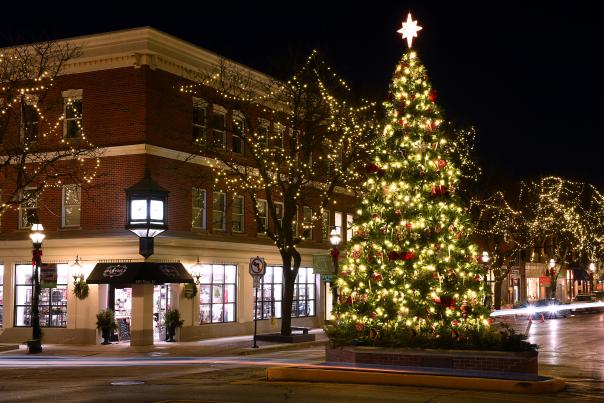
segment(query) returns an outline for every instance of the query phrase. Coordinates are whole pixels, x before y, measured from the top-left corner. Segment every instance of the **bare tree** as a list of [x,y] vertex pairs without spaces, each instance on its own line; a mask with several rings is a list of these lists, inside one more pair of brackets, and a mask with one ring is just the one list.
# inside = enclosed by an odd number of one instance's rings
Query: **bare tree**
[[[85,184],[90,182],[98,162],[99,151],[86,139],[81,122],[81,102],[68,100],[66,105],[55,84],[68,62],[79,55],[79,47],[60,42],[48,41],[32,44],[0,49],[0,169],[4,182],[0,215],[8,209],[36,200],[46,187],[65,183]],[[64,126],[76,136],[64,137]]]
[[[301,262],[301,256],[297,246],[319,220],[338,192],[352,194],[363,179],[373,142],[376,138],[375,104],[367,102],[353,103],[350,90],[314,52],[304,65],[287,81],[283,82],[268,78],[223,61],[216,71],[200,76],[200,84],[183,88],[184,92],[211,94],[225,107],[238,111],[234,117],[232,130],[233,138],[232,147],[227,146],[222,133],[211,129],[199,142],[199,154],[214,157],[217,161],[214,167],[215,184],[229,192],[248,195],[252,201],[254,215],[258,229],[274,242],[282,258],[284,283],[281,335],[291,335],[291,315],[295,282]],[[298,212],[305,206],[311,209],[312,216],[300,223]],[[267,212],[259,211],[258,198],[265,200]]]

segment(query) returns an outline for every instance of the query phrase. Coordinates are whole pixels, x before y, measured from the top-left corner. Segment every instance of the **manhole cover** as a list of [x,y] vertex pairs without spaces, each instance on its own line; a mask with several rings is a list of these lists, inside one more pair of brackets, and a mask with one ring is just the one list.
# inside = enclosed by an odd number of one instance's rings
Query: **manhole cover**
[[144,384],[144,381],[130,380],[125,380],[123,381],[113,381],[110,383],[111,385],[120,386],[139,385]]

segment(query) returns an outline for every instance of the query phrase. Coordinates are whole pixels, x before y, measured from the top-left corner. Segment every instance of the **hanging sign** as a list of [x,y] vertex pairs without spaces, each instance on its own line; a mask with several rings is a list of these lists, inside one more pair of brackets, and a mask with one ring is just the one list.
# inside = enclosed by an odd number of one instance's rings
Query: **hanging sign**
[[40,269],[40,288],[56,288],[57,284],[57,264],[41,264]]
[[313,260],[313,271],[315,274],[328,275],[333,275],[335,270],[334,271],[333,259],[330,255],[326,254],[312,254]]
[[548,276],[540,276],[539,279],[539,285],[542,286],[550,286],[551,284],[551,278]]

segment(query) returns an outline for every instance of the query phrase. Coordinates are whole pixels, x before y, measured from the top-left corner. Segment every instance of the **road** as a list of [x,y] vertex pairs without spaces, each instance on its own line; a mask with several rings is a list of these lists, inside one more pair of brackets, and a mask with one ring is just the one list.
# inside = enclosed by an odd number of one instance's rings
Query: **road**
[[[324,359],[322,347],[259,354],[251,356],[214,357],[181,357],[155,356],[151,353],[144,357],[71,357],[17,356],[8,353],[0,354],[0,401],[23,402],[55,401],[84,402],[149,402],[172,401],[205,402],[470,402],[557,402],[604,401],[604,345],[601,341],[604,334],[604,314],[592,314],[560,319],[547,320],[543,323],[534,323],[530,330],[530,340],[540,345],[540,374],[564,377],[569,384],[565,391],[551,395],[526,395],[427,388],[318,383],[266,382],[265,367],[287,363],[319,363]],[[524,322],[517,321],[518,328],[523,328]]]

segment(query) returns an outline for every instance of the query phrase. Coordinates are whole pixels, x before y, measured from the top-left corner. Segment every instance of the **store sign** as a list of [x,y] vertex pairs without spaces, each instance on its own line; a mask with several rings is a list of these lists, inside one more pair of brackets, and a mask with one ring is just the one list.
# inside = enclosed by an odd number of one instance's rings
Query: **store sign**
[[315,274],[328,275],[333,275],[335,271],[333,265],[332,257],[330,255],[322,254],[313,254],[313,271]]
[[42,264],[40,267],[40,288],[56,288],[57,282],[57,264]]
[[195,284],[191,283],[186,283],[184,287],[184,296],[188,299],[192,299],[195,295]]
[[551,284],[551,278],[548,276],[540,276],[539,279],[539,285],[542,286],[550,286]]
[[520,276],[520,268],[516,266],[510,269],[510,274],[511,278],[519,278]]
[[103,272],[103,277],[114,278],[112,277],[117,277],[121,276],[126,273],[127,269],[128,268],[124,265],[115,265],[107,267],[106,267]]

